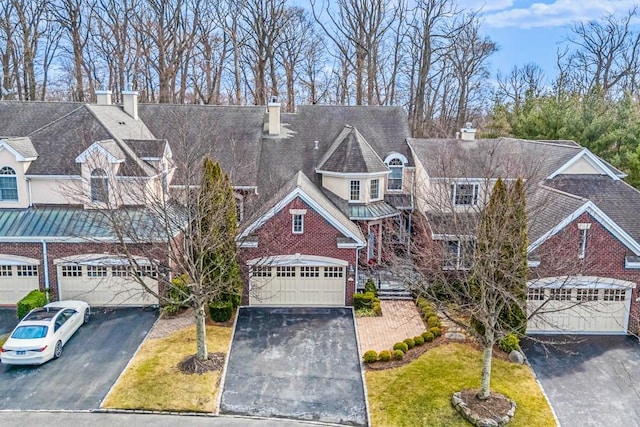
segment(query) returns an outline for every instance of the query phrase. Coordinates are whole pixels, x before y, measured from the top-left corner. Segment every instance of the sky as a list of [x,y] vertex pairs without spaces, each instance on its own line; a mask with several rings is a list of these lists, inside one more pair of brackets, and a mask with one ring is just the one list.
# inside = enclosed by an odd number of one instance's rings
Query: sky
[[481,9],[484,32],[498,44],[500,50],[490,58],[493,75],[499,70],[507,74],[514,65],[523,65],[529,62],[533,62],[541,66],[549,77],[556,76],[556,52],[566,38],[570,26],[573,22],[596,20],[610,14],[623,16],[636,5],[640,3],[640,0],[467,0],[459,0],[459,5],[472,9]]

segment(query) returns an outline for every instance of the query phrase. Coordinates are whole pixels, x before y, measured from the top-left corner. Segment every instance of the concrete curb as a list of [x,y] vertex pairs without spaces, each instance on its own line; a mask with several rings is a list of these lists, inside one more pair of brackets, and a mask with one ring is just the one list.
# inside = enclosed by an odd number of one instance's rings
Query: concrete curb
[[371,419],[370,408],[368,400],[368,392],[365,375],[365,371],[363,365],[363,356],[360,351],[360,344],[359,335],[356,317],[355,312],[355,308],[351,307],[352,316],[354,325],[354,329],[360,369],[361,378],[363,386],[363,390],[365,403],[366,415],[366,421],[367,425],[371,425]]
[[220,411],[222,396],[226,379],[227,370],[230,357],[230,353],[235,335],[237,321],[240,314],[240,310],[244,308],[244,306],[239,306],[237,309],[236,314],[233,325],[232,333],[231,337],[226,354],[224,365],[222,370],[218,389],[218,395],[216,399],[216,408],[215,415],[220,415]]

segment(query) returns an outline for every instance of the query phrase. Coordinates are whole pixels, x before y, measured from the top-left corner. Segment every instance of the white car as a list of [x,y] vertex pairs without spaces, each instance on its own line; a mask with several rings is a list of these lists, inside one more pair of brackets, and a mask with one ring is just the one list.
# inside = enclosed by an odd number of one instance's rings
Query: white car
[[87,303],[80,301],[73,301],[69,300],[50,303],[41,308],[37,308],[29,312],[18,324],[0,350],[0,362],[4,364],[21,365],[37,365],[61,356],[63,347],[83,323],[89,322],[90,308]]

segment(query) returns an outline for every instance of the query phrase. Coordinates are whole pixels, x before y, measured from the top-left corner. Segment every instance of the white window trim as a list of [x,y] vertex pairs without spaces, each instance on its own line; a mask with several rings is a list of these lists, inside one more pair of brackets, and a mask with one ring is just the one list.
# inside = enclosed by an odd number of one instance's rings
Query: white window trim
[[[352,203],[357,203],[361,201],[362,199],[362,189],[361,180],[349,180],[349,202]],[[356,182],[358,183],[358,198],[356,199],[352,198],[353,194],[352,187],[353,189],[353,183],[357,183]]]
[[[292,226],[292,233],[295,234],[303,234],[304,232],[304,219],[305,215],[304,214],[296,213],[292,213],[292,218],[291,222]],[[296,231],[296,218],[300,218],[300,229]]]
[[[455,266],[447,266],[443,264],[447,261],[447,259],[443,260],[442,269],[446,271],[467,271],[471,269],[471,266],[467,267],[464,266],[462,260],[462,246],[461,242],[466,241],[472,241],[472,239],[449,238],[447,239],[443,239],[444,244],[449,245],[450,242],[457,242],[457,251],[455,261]],[[446,257],[449,253],[447,250]]]
[[[369,185],[370,199],[371,201],[375,201],[382,200],[383,198],[382,190],[381,192],[380,178],[374,178],[369,181]],[[377,185],[378,189],[377,194],[378,192],[377,197],[373,197],[373,194],[371,193],[372,185],[374,181],[377,181]]]
[[591,227],[591,223],[578,223],[578,228],[581,232],[581,246],[580,251],[578,257],[580,259],[584,259],[586,255],[587,240],[588,236],[588,231]]
[[[451,184],[452,202],[455,207],[461,206],[477,206],[479,197],[479,184],[471,182],[455,182]],[[468,204],[462,203],[457,203],[457,198],[458,186],[471,185],[473,189],[472,198],[472,203]]]

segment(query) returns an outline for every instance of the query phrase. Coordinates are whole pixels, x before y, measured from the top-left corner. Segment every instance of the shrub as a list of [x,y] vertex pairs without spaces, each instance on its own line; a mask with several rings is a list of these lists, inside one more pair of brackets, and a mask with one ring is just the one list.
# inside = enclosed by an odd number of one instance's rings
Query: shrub
[[439,327],[433,327],[429,329],[429,333],[430,331],[434,336],[436,338],[442,335],[442,329]]
[[399,342],[395,344],[394,343],[393,350],[399,350],[405,353],[408,351],[408,345],[404,342]]
[[176,314],[184,305],[184,301],[190,296],[190,290],[187,284],[189,280],[187,275],[181,275],[171,279],[171,285],[167,292],[167,301],[161,310],[165,313],[170,314]]
[[430,309],[429,309],[423,312],[423,317],[426,321],[427,320],[431,317],[437,317],[437,316],[436,312]]
[[424,332],[421,335],[425,342],[430,342],[434,340],[435,338],[434,334],[432,332],[428,331]]
[[386,362],[390,360],[392,356],[390,351],[388,350],[384,350],[380,352],[378,356],[380,361]]
[[377,316],[382,316],[382,313],[381,304],[379,300],[373,302],[373,311],[376,317]]
[[407,345],[408,349],[411,349],[415,347],[415,342],[413,338],[406,338],[403,342]]
[[417,336],[413,338],[414,341],[416,346],[422,346],[426,340],[420,335]]
[[441,327],[441,323],[439,318],[436,316],[430,316],[427,320],[427,324],[428,328],[439,327]]
[[394,350],[393,352],[393,356],[392,356],[394,360],[402,360],[404,356],[404,352],[400,350]]
[[372,292],[376,297],[377,295],[377,288],[373,279],[372,278],[368,278],[365,283],[364,288],[365,293],[367,293]]
[[517,333],[510,333],[500,340],[498,344],[499,346],[504,352],[509,353],[514,350],[519,350],[519,339]]
[[220,298],[220,301],[227,301],[232,303],[233,308],[236,308],[241,304],[242,300],[242,295],[238,293],[234,293],[230,292],[228,293],[223,293]]
[[373,363],[377,361],[378,357],[378,355],[376,351],[372,350],[369,350],[365,352],[363,358],[366,363]]
[[359,309],[366,308],[373,309],[373,304],[376,299],[374,292],[367,292],[363,294],[359,293],[354,294],[353,299],[353,303],[355,311]]
[[232,301],[216,301],[209,304],[209,312],[211,319],[215,322],[225,322],[229,320],[232,316],[234,307]]
[[47,302],[46,292],[41,291],[37,290],[33,290],[30,292],[17,303],[17,317],[21,319],[33,309],[44,306]]

